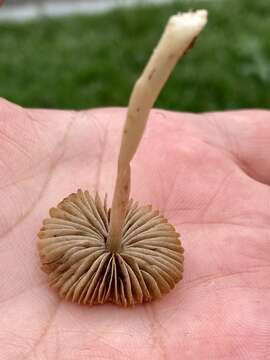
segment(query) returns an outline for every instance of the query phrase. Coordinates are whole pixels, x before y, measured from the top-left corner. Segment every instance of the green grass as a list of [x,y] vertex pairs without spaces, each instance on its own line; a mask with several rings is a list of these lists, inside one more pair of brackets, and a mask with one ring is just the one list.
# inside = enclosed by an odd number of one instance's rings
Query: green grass
[[162,93],[156,105],[157,107],[188,111],[206,111],[222,109],[251,108],[269,108],[270,68],[270,24],[269,20],[270,2],[265,0],[233,0],[189,1],[185,0],[171,5],[114,11],[103,15],[69,17],[55,20],[49,19],[23,24],[0,24],[0,96],[22,105],[31,107],[66,108],[78,109],[105,106],[125,106],[135,79],[140,73],[159,37],[168,17],[174,12],[205,7],[209,10],[209,23],[193,50],[177,67]]

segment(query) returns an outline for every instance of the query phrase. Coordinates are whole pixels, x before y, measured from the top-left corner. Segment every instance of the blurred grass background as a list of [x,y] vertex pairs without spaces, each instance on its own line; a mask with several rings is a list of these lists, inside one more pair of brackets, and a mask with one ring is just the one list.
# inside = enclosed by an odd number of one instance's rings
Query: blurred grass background
[[173,13],[190,9],[205,8],[209,9],[209,23],[195,47],[176,69],[157,102],[156,107],[187,111],[203,111],[244,108],[269,108],[270,68],[270,24],[269,20],[270,2],[265,0],[238,0],[192,1],[184,0],[161,6],[152,6],[129,9],[115,10],[109,13],[92,16],[76,16],[57,19],[45,19],[23,24],[0,24],[0,96],[27,107],[38,107],[76,109],[106,106],[126,106],[134,82],[140,73],[159,37],[168,17]]

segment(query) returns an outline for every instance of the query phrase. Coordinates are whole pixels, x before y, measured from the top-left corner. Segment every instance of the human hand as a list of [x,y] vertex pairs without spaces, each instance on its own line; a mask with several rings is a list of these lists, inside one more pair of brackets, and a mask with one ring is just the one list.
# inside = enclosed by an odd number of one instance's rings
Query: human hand
[[182,242],[185,249],[184,278],[170,293],[158,301],[125,309],[110,304],[92,307],[73,304],[60,300],[55,292],[48,288],[46,275],[41,271],[36,246],[36,235],[49,210],[67,195],[79,188],[108,193],[110,202],[114,184],[121,131],[126,113],[125,109],[102,109],[79,112],[23,109],[2,99],[0,103],[0,346],[1,360],[41,360],[126,359],[237,360],[252,359],[261,360],[270,358],[270,284],[270,113],[265,111],[246,111],[195,115],[157,110],[152,111],[143,140],[132,165],[132,197],[142,204],[150,203],[164,214],[182,235]]

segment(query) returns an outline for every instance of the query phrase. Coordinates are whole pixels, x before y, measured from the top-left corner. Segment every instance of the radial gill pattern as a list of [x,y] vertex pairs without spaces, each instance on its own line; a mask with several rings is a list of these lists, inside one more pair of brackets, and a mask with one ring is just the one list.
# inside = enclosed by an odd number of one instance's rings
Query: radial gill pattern
[[48,273],[50,285],[58,291],[60,296],[74,302],[93,305],[100,303],[110,302],[125,306],[151,301],[170,291],[182,277],[183,267],[183,251],[178,234],[172,225],[168,224],[167,220],[149,206],[139,207],[137,202],[130,201],[126,217],[119,251],[114,253],[110,251],[107,243],[110,212],[106,204],[106,197],[103,203],[97,193],[94,199],[88,192],[79,190],[63,200],[57,207],[50,210],[50,218],[44,220],[43,225],[39,233],[38,247],[43,270]]

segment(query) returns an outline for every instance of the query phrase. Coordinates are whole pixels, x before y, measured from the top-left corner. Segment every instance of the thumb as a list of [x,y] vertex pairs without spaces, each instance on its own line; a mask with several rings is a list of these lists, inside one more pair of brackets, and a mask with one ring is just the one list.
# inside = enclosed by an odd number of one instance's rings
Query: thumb
[[221,113],[210,113],[206,115],[209,120],[214,122],[220,136],[216,137],[216,141],[220,142],[220,146],[225,147],[226,150],[230,152],[240,167],[251,177],[260,182],[270,185],[270,111],[258,110],[245,110],[243,111],[232,111]]

